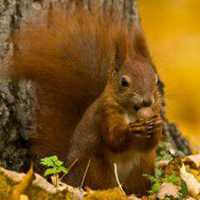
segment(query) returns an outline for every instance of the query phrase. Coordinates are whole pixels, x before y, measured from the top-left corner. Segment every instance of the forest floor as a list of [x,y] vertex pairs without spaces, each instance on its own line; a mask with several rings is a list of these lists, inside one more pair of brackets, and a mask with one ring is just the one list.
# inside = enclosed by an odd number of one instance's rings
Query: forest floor
[[78,188],[74,188],[58,181],[55,187],[55,180],[53,184],[49,183],[46,179],[39,175],[34,173],[32,167],[30,169],[27,174],[19,173],[0,168],[0,200],[69,200],[73,199],[78,200],[139,200],[154,200],[158,199],[165,200],[200,200],[200,154],[196,154],[188,156],[180,156],[171,148],[167,142],[160,143],[157,153],[156,167],[154,176],[147,175],[152,184],[151,188],[148,192],[148,195],[141,198],[138,198],[134,195],[127,196],[120,187],[103,191],[94,191],[89,189],[83,190]]

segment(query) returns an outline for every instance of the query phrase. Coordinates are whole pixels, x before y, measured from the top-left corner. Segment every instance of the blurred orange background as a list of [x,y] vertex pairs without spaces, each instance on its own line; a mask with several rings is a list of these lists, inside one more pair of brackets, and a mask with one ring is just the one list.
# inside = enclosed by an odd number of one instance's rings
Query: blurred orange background
[[200,0],[139,0],[139,5],[143,28],[146,36],[147,41],[151,51],[152,56],[162,79],[165,83],[166,100],[167,106],[166,108],[167,116],[171,121],[175,122],[184,134],[189,140],[194,148],[195,149],[200,149]]

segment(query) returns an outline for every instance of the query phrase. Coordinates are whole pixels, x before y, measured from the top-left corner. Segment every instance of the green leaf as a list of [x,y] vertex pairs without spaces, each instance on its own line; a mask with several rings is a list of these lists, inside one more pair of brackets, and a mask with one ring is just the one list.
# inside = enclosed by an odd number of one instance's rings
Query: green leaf
[[160,178],[163,177],[164,173],[162,169],[156,168],[155,171],[155,176],[156,178]]
[[58,169],[62,170],[60,171],[65,174],[65,175],[69,173],[68,172],[69,170],[63,166],[62,166]]
[[56,169],[52,168],[51,168],[49,169],[48,169],[45,171],[44,176],[54,175],[58,173],[57,172]]
[[180,178],[174,174],[173,175],[167,176],[164,178],[164,182],[171,183],[176,185],[176,184],[180,183]]
[[159,192],[161,184],[159,181],[156,181],[152,186],[151,191],[150,189],[149,193],[152,194]]
[[40,160],[42,161],[40,162],[43,166],[52,167],[55,165],[56,164],[54,164],[57,158],[57,156],[49,156],[51,157],[46,157]]
[[63,162],[58,159],[58,157],[54,155],[55,156],[44,157],[46,158],[41,159],[41,165],[48,167],[62,166],[63,164]]
[[169,151],[171,145],[170,142],[166,141],[165,142],[161,142],[158,146],[157,151],[157,159],[155,160],[159,161],[162,160],[166,160],[171,161],[174,157]]
[[64,166],[62,161],[59,160],[57,156],[52,156],[48,157],[41,159],[40,164],[47,168],[49,168],[45,171],[44,176],[52,175],[55,175],[61,173],[63,173],[65,176],[68,172],[68,169]]
[[58,159],[55,163],[56,166],[59,167],[63,165],[63,162],[59,160]]
[[157,178],[153,176],[150,176],[148,177],[151,182],[152,183],[153,183],[157,182]]
[[179,191],[179,195],[181,199],[183,199],[187,197],[188,193],[188,189],[186,184],[183,180],[181,183],[181,187]]

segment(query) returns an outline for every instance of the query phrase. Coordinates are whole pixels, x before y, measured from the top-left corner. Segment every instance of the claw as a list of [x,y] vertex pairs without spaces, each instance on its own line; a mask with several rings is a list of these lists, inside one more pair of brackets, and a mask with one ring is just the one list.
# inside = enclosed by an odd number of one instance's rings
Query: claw
[[161,116],[156,115],[154,116],[150,119],[145,121],[146,120],[140,119],[142,120],[136,120],[136,121],[129,124],[130,130],[130,132],[134,133],[136,137],[151,137],[153,133],[154,133],[157,128],[161,127],[161,126],[163,122],[161,118],[159,117]]
[[132,125],[130,126],[134,128],[141,127],[142,127],[142,124],[134,124],[136,125]]
[[134,132],[141,132],[145,131],[145,128],[143,127],[133,127],[135,128],[131,130]]
[[152,130],[155,126],[149,126],[148,125],[147,130]]

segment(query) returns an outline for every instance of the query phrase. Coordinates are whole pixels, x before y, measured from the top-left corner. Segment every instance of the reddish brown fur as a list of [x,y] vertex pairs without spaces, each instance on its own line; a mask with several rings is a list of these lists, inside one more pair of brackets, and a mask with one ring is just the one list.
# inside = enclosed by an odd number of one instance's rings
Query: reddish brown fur
[[100,94],[104,87],[106,82],[108,69],[112,62],[113,46],[113,39],[123,33],[119,23],[112,23],[111,20],[105,21],[97,14],[91,15],[85,12],[81,12],[77,13],[72,16],[66,16],[62,10],[58,12],[55,11],[52,15],[52,19],[50,27],[43,23],[37,24],[29,24],[19,32],[14,35],[13,39],[18,48],[13,59],[11,68],[11,75],[13,79],[31,79],[35,81],[37,85],[37,89],[40,108],[38,115],[38,132],[33,139],[33,146],[34,152],[43,156],[47,154],[51,154],[56,153],[64,157],[68,148],[68,144],[73,131],[83,112],[90,103]]
[[[84,181],[84,186],[88,186],[94,189],[105,189],[118,186],[114,173],[113,164],[116,163],[119,168],[118,171],[118,175],[121,183],[124,189],[127,193],[134,193],[142,196],[148,189],[150,185],[146,177],[142,176],[145,174],[152,174],[154,171],[154,163],[156,156],[156,147],[160,139],[162,130],[160,124],[154,128],[154,129],[150,139],[134,137],[136,133],[132,127],[132,122],[128,123],[125,119],[125,114],[132,111],[125,109],[122,104],[117,102],[118,98],[115,96],[112,83],[108,83],[103,93],[87,110],[82,118],[75,131],[72,142],[67,161],[68,166],[78,158],[78,161],[67,176],[66,179],[67,183],[77,187],[80,186],[84,175],[86,172],[86,177]],[[160,104],[158,94],[154,94],[157,100],[151,107],[154,113],[159,116],[160,110]],[[87,164],[90,160],[89,171],[85,172]],[[145,134],[143,131],[141,134]]]
[[[150,57],[142,34],[136,27],[132,27],[132,32],[128,32],[127,27],[125,22],[121,21],[120,17],[116,14],[105,19],[99,12],[91,14],[87,12],[79,10],[71,15],[66,16],[62,10],[58,12],[53,12],[50,27],[43,23],[37,24],[29,24],[22,30],[14,35],[13,39],[18,48],[13,58],[10,70],[12,78],[17,80],[22,79],[32,79],[36,84],[39,104],[40,108],[37,114],[38,128],[38,132],[33,135],[32,140],[32,152],[42,157],[53,154],[57,154],[60,158],[65,159],[67,156],[70,163],[75,158],[87,155],[87,148],[92,149],[97,143],[95,138],[104,137],[106,148],[95,149],[100,155],[108,148],[119,152],[126,150],[122,148],[117,135],[121,127],[114,125],[121,123],[121,118],[119,110],[125,100],[130,101],[129,94],[126,96],[117,93],[115,89],[121,75],[118,71],[118,75],[113,82],[113,68],[124,65],[124,73],[128,74],[134,80],[134,87],[129,90],[131,94],[139,89],[141,95],[151,95],[157,92],[153,86],[154,76],[155,72],[152,67]],[[113,177],[109,179],[112,169],[104,164],[103,160],[99,160],[94,157],[95,162],[92,162],[91,173],[91,177],[86,180],[86,184],[94,188],[104,188],[111,187],[115,185]],[[153,161],[155,157],[155,146],[159,137],[158,136],[150,149],[153,150],[140,154],[141,167],[135,168],[132,177],[141,177],[141,172],[153,172]],[[88,160],[83,160],[78,169],[73,173],[78,173],[78,177],[73,175],[67,179],[75,186],[79,183],[85,168],[85,162]],[[94,124],[95,109],[102,110],[101,113],[103,127],[89,127]],[[128,192],[136,191],[137,186],[127,179]],[[100,106],[95,104],[88,109],[86,108],[95,100],[104,102]],[[145,181],[141,181],[140,187],[143,192],[146,187]],[[159,115],[159,100],[155,107],[154,112]],[[70,141],[73,135],[73,141],[69,157],[68,154]],[[98,98],[106,86],[106,89],[103,94],[105,101]],[[94,133],[94,138],[90,138],[88,143],[87,133]],[[89,114],[84,116],[80,124],[76,128],[86,109]],[[145,163],[145,159],[151,161],[148,166]],[[80,141],[81,145],[76,147],[76,141]],[[111,130],[112,126],[116,128],[116,132]],[[156,101],[160,98],[156,95]],[[80,138],[76,131],[80,132]],[[101,129],[105,130],[102,135]],[[113,104],[115,108],[112,112]]]
[[[101,93],[105,85],[107,77],[107,72],[113,60],[113,46],[117,38],[120,46],[126,48],[127,44],[132,38],[128,37],[126,26],[120,22],[118,15],[105,19],[98,13],[89,14],[83,11],[72,14],[74,15],[65,16],[63,9],[52,13],[51,25],[49,26],[42,22],[37,24],[31,23],[27,24],[20,32],[15,33],[13,39],[18,48],[12,61],[11,70],[11,75],[13,79],[33,79],[37,85],[38,98],[40,106],[38,117],[38,132],[33,139],[33,151],[37,154],[43,155],[56,153],[64,158],[68,149],[68,145],[70,138],[77,123],[80,119],[82,114],[90,103]],[[123,49],[122,54],[125,54]]]

